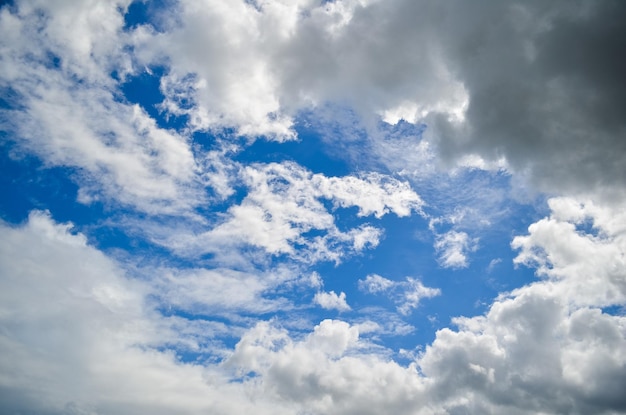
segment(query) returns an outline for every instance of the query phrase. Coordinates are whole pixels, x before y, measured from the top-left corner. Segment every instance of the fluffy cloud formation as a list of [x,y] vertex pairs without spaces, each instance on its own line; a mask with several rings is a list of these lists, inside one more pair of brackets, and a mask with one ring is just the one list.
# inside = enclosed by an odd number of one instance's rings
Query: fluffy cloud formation
[[[144,26],[133,35],[140,55],[147,64],[165,62],[173,68],[167,82],[174,85],[192,77],[192,86],[180,86],[198,104],[190,110],[199,127],[236,126],[242,134],[270,134],[282,139],[293,137],[290,119],[301,109],[330,102],[346,102],[367,118],[377,114],[392,124],[401,119],[428,124],[428,138],[443,157],[464,163],[472,157],[482,166],[505,164],[518,173],[524,173],[540,188],[594,192],[615,191],[626,182],[622,167],[624,163],[624,103],[623,62],[619,58],[625,31],[620,23],[626,10],[619,2],[555,2],[548,6],[541,2],[508,2],[495,5],[487,2],[471,5],[461,1],[444,3],[429,1],[366,2],[348,0],[336,2],[232,2],[227,5],[210,1],[202,5],[183,0],[169,32],[157,33]],[[219,68],[210,62],[221,61]]]
[[[623,395],[626,340],[626,318],[604,313],[597,305],[623,305],[624,255],[623,221],[610,211],[567,199],[553,199],[551,217],[532,225],[528,235],[520,238],[518,262],[539,263],[541,274],[547,272],[538,258],[527,261],[528,253],[542,249],[550,265],[548,279],[529,284],[497,299],[484,316],[454,319],[459,330],[443,329],[412,365],[403,366],[376,351],[361,334],[372,330],[340,321],[324,320],[305,336],[279,329],[276,322],[260,322],[245,331],[234,350],[222,349],[223,363],[183,363],[174,351],[203,350],[223,329],[207,320],[196,321],[164,316],[150,302],[152,281],[127,278],[119,265],[85,243],[85,238],[41,213],[33,213],[27,223],[18,229],[2,225],[4,237],[0,246],[2,295],[2,374],[1,384],[4,411],[91,412],[103,413],[200,413],[209,410],[225,414],[253,408],[260,413],[299,413],[305,410],[314,414],[379,413],[392,407],[398,413],[482,412],[487,413],[580,413],[621,412],[626,406]],[[586,217],[600,236],[570,227],[564,230],[589,242],[570,245],[567,238],[547,243],[538,230],[544,225],[579,223]],[[581,254],[589,249],[617,253],[619,257],[605,268],[595,269],[596,256]],[[388,290],[392,284],[382,277],[373,276],[362,284],[375,292]],[[580,271],[593,276],[589,286],[595,293],[581,303],[585,291],[569,287],[581,283]],[[169,295],[181,304],[196,304],[202,297],[177,292]],[[564,254],[573,255],[573,268],[560,262]],[[221,284],[214,277],[204,283]]]
[[[601,308],[611,305],[625,306],[624,287],[626,272],[623,212],[584,203],[568,198],[550,199],[551,216],[530,225],[528,235],[516,237],[512,245],[520,251],[515,262],[537,267],[537,273],[545,279],[515,290],[508,295],[501,295],[484,316],[455,319],[459,331],[442,329],[420,359],[420,366],[426,376],[434,379],[438,396],[450,410],[490,413],[564,413],[618,413],[626,410],[626,401],[620,391],[626,379],[626,320],[623,316],[604,313]],[[591,229],[575,229],[586,221],[591,225]]]
[[[148,304],[148,285],[141,281],[127,278],[119,265],[88,245],[83,235],[69,233],[69,226],[56,224],[46,214],[34,213],[23,227],[13,228],[1,224],[3,236],[0,246],[1,345],[3,352],[0,358],[1,375],[2,412],[13,413],[30,412],[55,414],[70,413],[167,413],[171,412],[194,413],[207,410],[214,405],[208,401],[201,402],[192,396],[199,394],[207,397],[215,393],[206,381],[211,377],[201,367],[179,364],[173,351],[158,352],[159,348],[199,349],[220,331],[219,325],[203,324],[187,324],[174,318],[165,318],[155,313]],[[230,414],[232,407],[218,410]],[[234,399],[232,405],[239,406]]]
[[[624,303],[626,299],[626,276],[623,272],[626,268],[626,212],[620,207],[614,208],[597,206],[592,202],[582,203],[570,198],[556,198],[548,201],[552,211],[551,216],[529,226],[529,235],[516,237],[512,243],[513,248],[520,249],[520,254],[515,258],[516,263],[536,267],[538,275],[546,278],[558,295],[567,298],[581,306],[595,305],[604,307]],[[588,232],[580,227],[585,225],[592,227]]]
[[264,396],[273,396],[280,405],[294,406],[294,413],[304,412],[314,414],[376,414],[389,409],[399,414],[415,413],[425,398],[424,389],[415,367],[406,368],[373,354],[362,354],[358,352],[366,346],[359,337],[359,328],[338,320],[325,320],[315,327],[314,331],[301,340],[293,340],[285,331],[262,323],[244,336],[229,360],[229,364],[239,368],[243,373],[258,376],[258,385]]
[[323,202],[330,201],[336,207],[358,207],[358,216],[371,216],[380,217],[388,213],[404,216],[421,211],[422,201],[409,184],[388,176],[373,174],[362,177],[328,177],[321,174],[314,174],[294,163],[272,163],[246,166],[240,169],[241,182],[247,187],[247,194],[240,203],[231,205],[221,221],[211,229],[198,235],[185,236],[180,230],[174,238],[166,239],[165,244],[181,252],[198,253],[232,251],[232,246],[250,245],[272,255],[285,254],[302,261],[313,262],[324,260],[339,262],[344,255],[361,251],[378,245],[382,231],[366,223],[344,231],[338,228],[332,213]]
[[[482,3],[471,6],[464,2],[404,1],[388,2],[346,0],[337,2],[221,2],[179,1],[174,13],[160,13],[158,27],[145,23],[124,32],[123,12],[129,3],[85,3],[73,8],[62,2],[19,1],[14,8],[2,8],[2,85],[22,99],[26,112],[11,112],[20,119],[10,127],[36,150],[40,143],[37,131],[48,131],[48,146],[39,153],[51,163],[60,163],[59,156],[71,148],[66,160],[80,168],[110,171],[110,186],[138,194],[157,188],[176,201],[175,183],[188,181],[194,166],[181,139],[119,113],[128,113],[127,105],[114,101],[116,81],[108,75],[114,71],[125,77],[156,65],[168,68],[160,84],[165,98],[160,108],[173,115],[189,114],[189,126],[199,130],[229,128],[249,137],[266,136],[282,140],[294,138],[293,121],[300,111],[319,107],[329,102],[348,103],[373,127],[378,116],[392,123],[400,119],[427,123],[427,138],[437,155],[463,164],[473,156],[478,166],[505,165],[543,189],[616,195],[626,182],[622,167],[625,163],[623,62],[618,58],[624,41],[623,19],[626,9],[620,2],[558,1],[546,6],[541,2]],[[125,140],[119,146],[143,162],[132,168],[128,161],[106,149],[119,137],[151,137],[147,144]],[[79,115],[92,110],[118,119],[117,123],[106,127]],[[72,136],[93,136],[92,145],[105,153],[82,152]],[[78,78],[84,83],[75,93],[67,93],[67,83]],[[418,169],[424,158],[408,159],[405,169]],[[172,168],[176,171],[154,171],[154,163]],[[74,120],[61,126],[53,120],[61,117]]]
[[313,301],[320,306],[325,309],[335,309],[339,311],[347,311],[351,309],[346,300],[346,295],[343,291],[338,295],[333,291],[328,292],[319,292],[315,294]]

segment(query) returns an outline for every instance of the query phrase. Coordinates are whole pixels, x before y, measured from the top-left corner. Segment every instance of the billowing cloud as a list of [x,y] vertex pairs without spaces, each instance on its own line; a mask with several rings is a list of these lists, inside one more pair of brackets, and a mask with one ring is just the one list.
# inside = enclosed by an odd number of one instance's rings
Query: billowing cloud
[[[222,346],[223,365],[207,362],[183,363],[173,351],[200,350],[224,331],[218,324],[162,316],[150,305],[151,281],[128,278],[117,264],[87,244],[82,234],[71,234],[69,226],[56,224],[45,214],[33,213],[26,224],[15,229],[2,224],[4,237],[0,245],[2,296],[2,372],[12,376],[2,378],[3,408],[12,411],[42,411],[61,414],[71,410],[94,411],[101,413],[140,413],[147,410],[193,414],[211,410],[226,414],[253,407],[260,413],[296,413],[305,410],[315,414],[378,413],[392,407],[398,413],[435,413],[460,411],[496,413],[620,412],[626,404],[622,391],[626,361],[626,318],[604,313],[597,305],[624,304],[620,289],[626,265],[619,261],[595,274],[606,290],[579,302],[584,292],[567,288],[580,282],[579,272],[596,263],[594,254],[576,257],[577,266],[565,267],[559,262],[569,242],[546,244],[536,231],[546,220],[535,223],[520,248],[519,262],[526,261],[528,251],[541,246],[552,265],[554,277],[527,285],[497,299],[484,316],[455,318],[458,330],[442,329],[415,362],[405,367],[372,350],[369,341],[359,335],[372,330],[365,325],[352,325],[341,321],[325,320],[303,337],[288,332],[272,323],[260,322],[246,330],[232,352]],[[586,249],[612,250],[624,257],[623,223],[606,210],[568,200],[554,199],[551,220],[563,223],[590,218],[603,239],[583,231],[578,236],[590,242]],[[170,297],[193,305],[203,297],[173,293]],[[363,286],[389,288],[383,277],[371,277]]]
[[[531,225],[527,236],[517,236],[512,243],[513,247],[521,250],[514,262],[537,268],[537,274],[547,279],[554,290],[560,291],[559,296],[565,297],[579,305],[609,306],[624,303],[626,299],[626,276],[624,272],[626,265],[626,215],[622,208],[600,207],[591,202],[582,202],[569,198],[556,198],[548,201],[552,211],[552,215]],[[591,232],[580,229],[584,224],[591,225]]]
[[[471,6],[463,2],[441,3],[430,1],[364,2],[347,0],[333,3],[304,1],[287,4],[272,2],[217,4],[209,1],[203,8],[192,2],[182,1],[171,32],[151,33],[146,27],[134,36],[145,62],[166,62],[173,67],[168,82],[175,83],[194,75],[193,88],[183,86],[198,103],[192,110],[199,126],[237,125],[242,133],[271,134],[289,138],[293,133],[288,120],[301,109],[330,102],[347,102],[367,118],[376,114],[392,124],[401,119],[428,124],[428,137],[441,156],[464,163],[474,156],[478,165],[507,165],[542,188],[575,191],[617,190],[615,186],[623,184],[624,125],[621,110],[624,101],[623,64],[619,57],[625,34],[621,22],[626,8],[615,2],[556,2],[547,7],[541,2],[509,2],[496,5],[486,2]],[[204,30],[206,21],[217,22]],[[223,63],[217,69],[214,60]]]
[[325,309],[335,309],[339,311],[347,311],[351,309],[346,300],[346,295],[343,291],[338,295],[333,291],[328,292],[319,292],[315,294],[313,301],[320,306]]
[[[625,379],[626,318],[604,313],[601,307],[624,304],[625,263],[622,213],[567,198],[550,199],[551,216],[530,225],[528,235],[515,238],[512,246],[520,250],[515,262],[537,267],[538,275],[546,278],[500,296],[484,316],[454,319],[460,330],[443,329],[437,333],[437,338],[420,359],[420,365],[425,375],[434,379],[438,396],[449,410],[500,413],[511,411],[560,413],[621,412],[626,408],[626,401],[619,390]],[[590,221],[592,230],[575,229],[584,221]]]

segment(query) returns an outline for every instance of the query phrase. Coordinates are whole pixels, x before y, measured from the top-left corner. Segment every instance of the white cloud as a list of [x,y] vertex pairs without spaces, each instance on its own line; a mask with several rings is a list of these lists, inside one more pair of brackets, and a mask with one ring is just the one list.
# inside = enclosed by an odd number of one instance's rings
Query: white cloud
[[365,280],[359,280],[358,284],[360,289],[370,293],[374,293],[383,292],[391,288],[395,285],[394,281],[388,279],[376,274],[371,274],[366,276]]
[[[229,413],[247,411],[259,413],[374,414],[389,411],[400,414],[459,412],[506,413],[587,413],[618,412],[626,405],[623,394],[624,374],[622,369],[626,363],[626,317],[604,314],[596,305],[625,304],[621,285],[626,267],[619,259],[596,271],[589,285],[573,291],[569,286],[583,281],[579,273],[597,265],[595,258],[607,251],[624,252],[622,212],[564,199],[552,200],[553,217],[537,222],[520,243],[520,259],[540,245],[552,263],[548,278],[498,297],[484,316],[454,319],[459,330],[440,329],[434,342],[408,368],[398,364],[383,350],[379,355],[358,333],[381,330],[372,323],[353,325],[340,321],[324,320],[308,334],[292,334],[278,327],[280,322],[261,322],[244,332],[234,351],[218,350],[218,354],[229,357],[224,363],[183,363],[176,358],[175,350],[203,350],[216,335],[224,335],[224,327],[164,317],[153,308],[151,280],[130,279],[116,263],[86,244],[85,236],[70,233],[70,226],[56,224],[45,214],[33,213],[25,225],[15,228],[2,224],[3,237],[0,243],[0,342],[3,352],[0,356],[0,383],[5,397],[0,406],[8,412],[46,412],[54,414],[80,410],[102,413]],[[581,229],[565,229],[590,243],[575,242],[568,251],[568,240],[548,244],[537,228],[565,223],[565,218],[580,222],[583,217],[591,220],[601,238]],[[170,296],[181,304],[192,304],[209,292],[200,288],[198,295],[175,290]],[[563,255],[571,255],[573,267],[562,264]],[[221,276],[207,274],[200,287]],[[590,286],[589,304],[580,300]],[[604,291],[598,291],[595,279],[603,281]],[[577,250],[584,248],[593,255],[580,255]],[[401,284],[419,286],[413,279]],[[243,274],[232,274],[233,278],[248,278]]]
[[150,307],[148,283],[127,277],[119,265],[88,245],[82,235],[69,233],[70,226],[55,224],[48,215],[34,212],[22,227],[13,228],[1,223],[3,237],[0,243],[0,348],[0,386],[3,396],[0,406],[3,412],[16,413],[29,412],[59,414],[82,410],[86,413],[181,413],[192,414],[213,409],[220,413],[252,409],[251,404],[237,400],[238,389],[221,382],[222,375],[216,370],[178,362],[174,351],[200,350],[218,334],[225,335],[223,327],[206,322],[162,317]]
[[266,324],[261,324],[246,334],[238,345],[229,363],[240,368],[242,373],[253,373],[261,380],[258,384],[263,395],[275,397],[284,405],[295,405],[294,411],[302,410],[312,414],[335,414],[350,413],[373,414],[388,411],[399,414],[416,413],[426,397],[423,392],[424,388],[414,367],[406,368],[373,354],[365,355],[357,353],[361,345],[357,327],[340,321],[324,320],[303,340],[295,341],[285,332]]
[[402,296],[403,298],[402,303],[399,305],[398,310],[401,314],[406,315],[411,313],[412,309],[417,308],[420,302],[424,298],[431,298],[440,295],[441,293],[440,289],[436,288],[425,287],[419,280],[413,278],[407,277],[406,282],[402,285],[406,287]]
[[359,290],[374,294],[381,293],[385,293],[393,299],[397,306],[397,311],[404,315],[410,314],[413,309],[417,308],[420,302],[424,298],[431,298],[441,294],[440,289],[436,288],[425,287],[420,280],[408,276],[405,281],[393,281],[376,274],[370,274],[363,280],[358,281]]
[[315,294],[313,301],[320,306],[325,309],[335,309],[339,311],[347,311],[351,309],[346,300],[346,295],[343,291],[338,295],[333,291],[328,292],[319,292]]
[[278,310],[286,311],[293,306],[283,298],[269,300],[263,296],[281,285],[293,282],[295,276],[288,270],[272,269],[265,273],[249,273],[225,269],[188,269],[184,270],[168,269],[155,269],[150,273],[155,276],[151,284],[154,296],[161,302],[163,307],[172,307],[176,309],[203,315],[219,315],[245,312],[250,313],[265,313]]
[[[621,207],[597,206],[590,202],[582,203],[570,198],[555,198],[549,200],[552,215],[529,226],[529,235],[516,237],[512,243],[513,248],[521,250],[514,263],[536,267],[539,275],[547,278],[553,290],[579,305],[588,305],[605,306],[624,303],[626,299],[626,278],[624,272],[626,268],[626,242],[625,231],[626,215]],[[587,220],[596,234],[577,229],[577,225],[583,225]]]
[[[537,267],[538,274],[547,278],[498,297],[485,316],[455,319],[459,331],[444,329],[438,332],[435,342],[427,348],[420,360],[420,365],[425,375],[435,381],[434,389],[448,410],[502,413],[515,409],[521,413],[545,412],[552,413],[564,412],[577,413],[621,411],[626,403],[620,391],[626,379],[622,369],[626,363],[626,318],[603,313],[599,307],[625,304],[624,288],[626,271],[623,211],[565,198],[549,200],[552,215],[531,225],[528,235],[515,237],[512,246],[521,251],[514,262]],[[575,227],[588,220],[597,234]]]
[[[112,70],[123,71],[122,30],[123,20],[115,3],[83,2],[79,7],[62,1],[58,2],[18,3],[19,17],[13,16],[5,6],[0,12],[0,23],[3,71],[0,75],[0,85],[12,92],[11,109],[3,109],[0,121],[18,145],[18,153],[26,150],[39,156],[47,166],[70,166],[80,173],[75,176],[80,183],[79,200],[88,203],[95,199],[115,200],[148,213],[181,214],[203,202],[202,183],[196,174],[197,167],[188,139],[173,131],[163,129],[139,106],[126,103],[119,99],[114,80],[108,76]],[[55,68],[52,56],[58,57],[60,63]],[[10,43],[15,36],[21,37],[20,41]]]
[[312,179],[322,196],[333,201],[340,206],[344,207],[357,206],[359,210],[359,216],[368,216],[374,214],[378,219],[388,212],[394,212],[398,217],[408,216],[415,212],[420,213],[423,202],[407,182],[402,182],[390,177],[376,173],[369,173],[362,178],[352,177],[333,177],[329,178],[319,174],[314,175]]
[[467,256],[469,252],[474,252],[477,248],[477,244],[478,240],[475,238],[470,238],[468,234],[464,232],[450,231],[437,237],[434,246],[439,256],[438,260],[441,266],[448,268],[458,269],[459,268],[466,268],[469,264]]
[[[437,170],[438,162],[489,169],[505,167],[538,188],[582,194],[598,200],[550,199],[551,214],[512,241],[517,264],[536,267],[541,280],[498,297],[484,316],[455,318],[458,330],[443,329],[412,365],[405,367],[390,359],[388,351],[377,354],[359,333],[411,331],[412,326],[323,321],[309,333],[288,333],[277,319],[248,328],[163,315],[157,310],[166,306],[192,313],[238,310],[254,314],[291,306],[286,300],[264,298],[266,291],[299,280],[288,272],[253,273],[226,269],[150,269],[142,279],[128,277],[121,265],[87,244],[87,238],[37,212],[19,228],[0,223],[0,408],[6,413],[255,414],[616,413],[625,411],[626,318],[601,311],[603,306],[623,307],[626,300],[626,218],[624,214],[624,65],[620,59],[625,6],[618,2],[557,1],[548,5],[541,1],[485,3],[415,1],[183,1],[163,19],[161,34],[146,26],[125,34],[123,12],[130,2],[24,0],[0,9],[0,87],[4,97],[0,125],[18,145],[14,151],[36,153],[47,166],[70,166],[77,174],[80,201],[115,201],[149,214],[171,214],[188,227],[162,243],[184,255],[215,254],[217,262],[238,263],[247,254],[265,265],[282,255],[303,263],[342,258],[378,244],[383,232],[365,223],[341,230],[324,201],[339,208],[355,207],[361,216],[422,214],[423,202],[407,183],[375,173],[341,177],[318,176],[292,163],[244,166],[228,161],[227,149],[194,155],[191,132],[230,128],[253,139],[260,135],[280,141],[294,138],[293,119],[304,109],[348,104],[362,120],[365,146],[385,165],[422,179]],[[164,65],[162,110],[191,116],[187,131],[161,129],[143,108],[123,101],[112,72],[126,78],[145,66]],[[397,282],[371,274],[360,285],[364,291],[389,295],[403,315],[440,292],[412,278]],[[464,268],[478,241],[457,229],[438,236],[435,245],[443,267]],[[224,201],[241,181],[248,192],[221,217],[188,225],[183,218],[207,203],[206,186]],[[379,119],[428,123],[425,139],[375,135]],[[344,294],[319,292],[316,302],[337,308],[348,307]],[[185,363],[176,355],[188,351],[228,359],[218,365],[212,359]],[[481,216],[469,209],[448,217],[453,225]],[[218,337],[241,337],[234,351],[227,349]],[[324,140],[353,140],[336,134]],[[163,225],[160,236],[173,228]]]
[[285,163],[257,164],[240,168],[240,177],[247,190],[247,194],[239,204],[231,206],[217,225],[202,233],[187,236],[179,230],[174,238],[166,238],[161,243],[182,253],[196,253],[232,251],[233,247],[250,245],[273,255],[288,255],[292,258],[307,262],[326,260],[338,262],[346,255],[359,252],[378,245],[382,231],[368,224],[362,224],[346,230],[339,230],[334,217],[323,202],[328,200],[342,207],[359,207],[359,216],[373,215],[379,217],[388,213],[404,216],[421,210],[421,200],[408,184],[391,177],[375,174],[360,178],[351,176],[331,177],[312,173],[295,163]]

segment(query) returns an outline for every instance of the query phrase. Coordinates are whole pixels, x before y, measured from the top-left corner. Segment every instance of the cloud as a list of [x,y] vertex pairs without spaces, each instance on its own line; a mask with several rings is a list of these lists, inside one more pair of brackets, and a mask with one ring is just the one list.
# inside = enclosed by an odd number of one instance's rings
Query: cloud
[[300,261],[315,262],[326,260],[337,262],[347,255],[359,252],[378,245],[382,231],[366,222],[346,230],[339,229],[331,210],[323,202],[330,201],[336,208],[358,207],[358,216],[374,216],[379,218],[388,213],[404,216],[421,211],[422,201],[409,184],[389,176],[372,174],[361,177],[348,176],[330,177],[320,174],[314,174],[295,163],[285,162],[239,166],[239,177],[247,192],[240,204],[233,204],[216,224],[203,233],[193,228],[194,235],[187,235],[179,229],[174,238],[166,237],[160,242],[178,252],[194,254],[212,252],[232,251],[234,247],[250,245],[272,255],[287,255]]
[[[292,119],[298,112],[333,102],[346,103],[360,114],[371,132],[378,119],[428,124],[426,138],[443,160],[488,168],[504,166],[529,180],[540,189],[610,194],[624,186],[624,104],[625,89],[621,75],[624,64],[619,57],[625,33],[621,24],[626,8],[618,3],[556,2],[548,6],[539,1],[469,5],[463,2],[441,3],[430,1],[364,2],[347,0],[329,3],[302,1],[287,5],[275,2],[217,4],[209,1],[210,7],[198,7],[194,2],[182,1],[169,31],[158,33],[143,28],[132,35],[139,55],[146,64],[165,63],[172,69],[165,82],[176,86],[192,75],[192,86],[180,86],[196,104],[189,110],[198,128],[236,127],[241,134],[274,136],[278,139],[293,138]],[[418,170],[423,158],[403,167]],[[177,99],[164,87],[169,102]]]
[[347,311],[351,309],[346,300],[346,295],[343,291],[338,295],[333,291],[328,292],[319,292],[315,294],[313,301],[319,305],[323,308],[328,310],[335,309],[339,311]]
[[[543,279],[499,296],[484,316],[454,319],[460,330],[445,329],[438,331],[436,340],[425,351],[419,362],[425,376],[435,379],[435,391],[450,411],[506,412],[514,408],[521,413],[544,412],[596,413],[625,410],[626,402],[619,391],[625,380],[623,369],[626,359],[624,351],[626,321],[623,316],[604,313],[600,307],[624,304],[624,277],[626,268],[623,213],[568,198],[550,199],[551,215],[531,225],[528,235],[515,237],[512,246],[520,251],[514,262],[537,267],[537,272]],[[575,229],[585,221],[590,221],[591,229]]]
[[468,253],[476,250],[477,246],[477,238],[471,239],[467,233],[454,231],[450,231],[437,237],[434,246],[439,256],[438,260],[441,266],[445,268],[451,268],[456,269],[468,267],[469,263],[467,256]]
[[405,281],[393,281],[376,274],[370,274],[363,280],[358,281],[359,290],[365,291],[371,294],[384,293],[393,299],[397,306],[398,312],[404,315],[409,315],[413,309],[417,308],[420,302],[424,298],[431,298],[440,295],[441,291],[437,288],[425,287],[420,280],[408,276]]
[[[588,302],[581,301],[585,291],[568,289],[581,281],[580,271],[596,265],[596,256],[605,251],[624,253],[623,222],[614,211],[569,199],[553,199],[551,217],[538,221],[520,243],[519,261],[525,261],[528,253],[540,247],[552,262],[549,277],[500,296],[483,316],[455,318],[458,330],[441,329],[434,340],[408,367],[389,359],[389,353],[377,353],[359,333],[372,332],[372,324],[353,325],[339,320],[324,320],[307,334],[289,333],[276,321],[260,321],[249,328],[236,328],[241,335],[236,348],[217,351],[225,360],[219,365],[210,360],[184,363],[175,354],[187,350],[202,350],[219,336],[227,335],[219,325],[160,315],[151,299],[151,281],[127,277],[121,266],[87,244],[84,235],[71,233],[71,226],[54,223],[47,214],[33,212],[28,222],[18,228],[1,224],[4,237],[0,243],[0,270],[2,373],[12,375],[0,378],[3,397],[1,406],[5,411],[63,413],[71,410],[104,413],[200,413],[208,411],[224,414],[253,409],[259,413],[295,413],[305,410],[313,414],[380,413],[390,409],[399,414],[457,412],[514,413],[559,412],[582,413],[621,412],[626,406],[623,395],[626,337],[626,318],[605,313],[597,305],[624,304],[622,288],[625,265],[619,257],[593,275],[604,285],[590,280],[591,294]],[[590,242],[586,245],[576,241],[568,252],[568,239],[548,245],[536,229],[548,223],[580,223],[591,219],[598,236],[585,230],[566,230]],[[372,276],[361,285],[389,291],[390,284],[382,277]],[[204,296],[174,292],[170,297],[191,305]],[[561,255],[574,255],[572,268],[560,263]],[[595,255],[578,255],[579,248],[594,251]],[[399,284],[418,286],[414,279]]]
[[264,295],[272,292],[281,285],[295,282],[295,277],[289,270],[273,269],[266,273],[249,273],[226,269],[154,269],[152,272],[155,277],[151,284],[154,297],[158,299],[162,306],[196,314],[216,316],[242,312],[260,314],[279,310],[286,311],[293,306],[285,298],[267,299]]
[[486,271],[489,275],[501,262],[502,264],[502,259],[500,258],[495,258],[490,261],[486,269]]
[[359,280],[359,288],[369,293],[375,293],[382,292],[386,291],[391,288],[395,285],[394,281],[388,279],[376,274],[371,274],[366,276],[365,280]]
[[[37,155],[46,167],[69,167],[79,187],[78,201],[125,208],[122,233],[135,243],[160,244],[183,259],[157,254],[149,268],[137,265],[138,259],[115,260],[89,243],[95,234],[83,235],[37,211],[21,226],[0,225],[0,413],[257,414],[625,413],[626,321],[622,311],[626,302],[625,131],[624,4],[610,1],[502,2],[340,0],[336,1],[178,1],[158,22],[125,29],[124,14],[131,2],[21,0],[0,8],[0,125],[13,157]],[[362,292],[389,296],[398,313],[362,306],[357,321],[324,320],[315,325],[309,316],[284,316],[297,307],[284,292],[295,287],[307,291],[321,307],[348,311],[345,292],[321,291],[323,283],[310,266],[324,260],[338,262],[382,243],[384,230],[367,222],[388,215],[434,217],[453,226],[447,233],[435,232],[435,248],[442,268],[466,268],[478,242],[466,232],[490,223],[482,213],[500,210],[502,190],[482,192],[498,180],[466,186],[464,180],[478,169],[507,170],[515,186],[569,195],[548,200],[549,214],[512,239],[516,265],[535,268],[538,280],[498,296],[483,315],[454,318],[455,328],[445,328],[405,366],[394,360],[395,352],[375,343],[378,335],[404,335],[416,329],[399,320],[439,291],[410,276],[399,282],[371,273],[358,283]],[[334,177],[312,172],[292,162],[247,164],[231,159],[254,139],[294,140],[301,121],[323,116],[332,121],[318,131],[324,144],[336,148],[360,168],[358,152],[371,153],[365,165],[380,170]],[[133,104],[121,93],[126,80],[158,66],[164,70],[159,83],[164,99],[153,109]],[[178,131],[165,128],[151,116],[155,110],[183,121]],[[461,178],[428,199],[420,189],[434,189],[455,175]],[[337,221],[345,208],[357,214],[349,223]],[[426,198],[435,214],[425,214]],[[441,206],[449,194],[455,203]],[[216,140],[205,148],[206,136]]]
[[[621,207],[600,207],[591,202],[582,203],[573,198],[555,198],[548,200],[552,215],[529,226],[529,235],[515,237],[511,246],[520,251],[514,263],[536,267],[537,274],[545,278],[560,295],[579,305],[607,306],[624,303],[626,299],[626,278],[623,272],[626,267],[626,248],[625,225],[626,217]],[[593,232],[587,232],[580,228],[587,223]]]
[[[0,310],[2,357],[0,357],[2,402],[2,412],[32,412],[56,414],[66,413],[70,410],[104,413],[180,412],[193,413],[212,407],[217,396],[207,381],[212,376],[199,366],[182,364],[177,360],[174,350],[200,350],[218,335],[224,335],[219,325],[162,317],[152,309],[148,296],[149,288],[146,282],[127,277],[121,266],[88,245],[84,236],[70,233],[71,225],[56,224],[46,213],[34,212],[22,227],[13,228],[1,223],[3,237],[0,243]],[[239,404],[218,403],[219,412],[226,413],[236,408]],[[197,393],[204,395],[206,400],[199,402]],[[227,387],[220,394],[231,395]],[[177,378],[172,384],[165,380]]]
[[[124,22],[115,4],[84,3],[79,7],[71,7],[63,2],[32,5],[28,2],[19,2],[16,16],[6,7],[0,11],[0,25],[3,53],[0,85],[7,93],[8,105],[0,112],[0,123],[17,145],[15,153],[17,158],[24,152],[30,152],[40,157],[46,166],[67,166],[75,169],[80,188],[78,198],[86,204],[94,200],[118,202],[152,214],[178,214],[187,212],[204,201],[202,180],[196,175],[197,167],[188,138],[176,132],[160,128],[143,108],[120,100],[115,82],[108,74],[114,70],[122,70],[123,58],[121,29]],[[22,39],[12,43],[16,36]]]
[[571,311],[563,299],[550,295],[541,283],[517,291],[514,297],[497,300],[484,317],[456,319],[459,331],[444,329],[438,332],[436,340],[427,348],[420,360],[420,365],[425,375],[434,381],[433,393],[449,411],[476,411],[496,413],[515,411],[522,413],[534,413],[540,411],[551,413],[581,413],[611,411],[622,411],[625,403],[617,385],[624,385],[623,368],[626,358],[622,350],[625,343],[623,332],[625,322],[623,317],[604,314],[598,309],[584,308]]
[[[115,100],[117,81],[108,75],[115,70],[123,77],[155,65],[167,68],[160,85],[165,98],[160,108],[172,114],[189,114],[191,129],[217,131],[227,127],[252,138],[260,136],[282,140],[294,138],[293,120],[302,113],[331,103],[349,105],[363,121],[370,145],[395,170],[418,171],[423,163],[432,164],[432,154],[449,162],[486,168],[505,167],[544,190],[597,194],[607,199],[623,194],[624,141],[622,62],[617,58],[624,35],[620,22],[626,8],[615,3],[557,2],[547,7],[540,2],[512,2],[500,5],[399,1],[392,4],[348,0],[328,3],[301,1],[287,5],[277,2],[208,2],[201,7],[192,1],[181,1],[171,13],[162,14],[161,31],[146,23],[124,32],[123,13],[129,2],[95,6],[89,3],[70,9],[65,3],[20,2],[15,9],[3,8],[3,85],[24,98],[25,111],[14,111],[2,121],[51,164],[67,164],[86,170],[91,176],[105,174],[108,195],[120,193],[126,204],[142,197],[165,206],[199,199],[193,161],[184,138],[150,125],[144,114],[129,118],[130,106]],[[402,145],[373,133],[381,117],[389,122],[404,121],[427,125],[425,139]],[[121,137],[136,137],[114,152],[104,144]],[[86,136],[93,152],[81,147],[75,138]],[[84,83],[74,93],[70,87],[76,77]],[[408,144],[417,159],[402,154]],[[110,127],[96,119],[117,119]],[[41,130],[49,132],[45,140],[39,140]],[[47,17],[38,20],[36,9]]]
[[[511,170],[526,175],[536,187],[546,190],[614,196],[616,191],[622,195],[626,177],[618,166],[623,165],[625,156],[623,114],[625,91],[623,79],[617,75],[625,65],[617,52],[624,40],[625,32],[619,22],[626,12],[622,3],[593,3],[582,1],[574,3],[554,3],[548,8],[540,2],[508,3],[495,6],[485,3],[470,11],[459,3],[446,5],[449,9],[442,12],[451,17],[438,30],[449,66],[454,68],[470,99],[463,122],[449,121],[445,114],[433,115],[428,123],[432,126],[432,138],[442,153],[453,158],[472,152],[487,160],[494,160],[504,157]],[[485,23],[494,20],[499,22],[493,26]]]
[[375,355],[362,355],[357,352],[361,345],[358,328],[341,321],[324,320],[309,334],[301,340],[292,340],[287,333],[263,322],[244,336],[228,362],[243,372],[258,375],[260,391],[267,396],[272,396],[285,405],[291,405],[313,414],[330,414],[353,413],[374,414],[386,409],[399,414],[412,414],[425,397],[415,367],[405,368]]

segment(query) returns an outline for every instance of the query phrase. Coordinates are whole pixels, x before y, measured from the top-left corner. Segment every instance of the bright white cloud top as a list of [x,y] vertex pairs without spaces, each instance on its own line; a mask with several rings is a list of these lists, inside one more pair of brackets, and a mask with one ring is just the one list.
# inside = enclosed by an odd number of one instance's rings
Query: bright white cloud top
[[114,1],[17,0],[0,2],[0,142],[1,146],[0,259],[0,412],[10,414],[449,414],[626,414],[626,60],[626,6],[617,1],[448,1],[412,0]]

